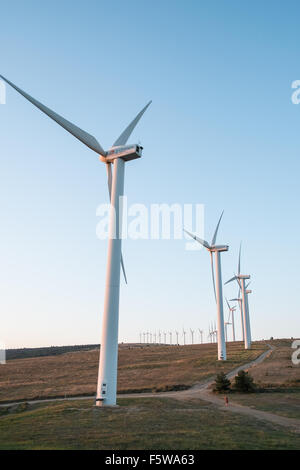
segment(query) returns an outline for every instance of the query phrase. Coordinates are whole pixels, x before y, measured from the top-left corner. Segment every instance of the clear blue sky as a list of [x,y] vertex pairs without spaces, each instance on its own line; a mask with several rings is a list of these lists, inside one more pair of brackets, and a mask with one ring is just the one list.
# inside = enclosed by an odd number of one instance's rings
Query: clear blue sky
[[[203,203],[205,207],[205,236],[210,239],[221,210],[225,210],[218,241],[230,244],[230,251],[223,256],[223,279],[230,277],[236,268],[239,242],[243,240],[242,270],[252,275],[251,318],[254,339],[299,335],[298,285],[299,281],[299,189],[300,107],[291,103],[291,82],[300,78],[299,39],[299,1],[173,1],[118,0],[56,1],[1,1],[1,74],[96,137],[107,149],[127,124],[150,98],[154,101],[134,133],[132,141],[141,140],[144,147],[143,159],[127,164],[125,191],[130,202],[149,203]],[[1,339],[8,347],[92,343],[99,342],[103,304],[107,242],[96,239],[96,208],[102,202],[107,202],[106,172],[96,155],[42,114],[13,90],[7,89],[7,105],[0,105],[1,166],[0,171],[1,212],[0,277]],[[128,241],[122,246],[130,284],[121,288],[120,341],[136,341],[140,330],[203,328],[207,332],[209,322],[215,319],[215,306],[211,282],[209,256],[205,251],[186,252],[183,241]],[[236,294],[236,286],[230,286],[224,291],[228,297]]]

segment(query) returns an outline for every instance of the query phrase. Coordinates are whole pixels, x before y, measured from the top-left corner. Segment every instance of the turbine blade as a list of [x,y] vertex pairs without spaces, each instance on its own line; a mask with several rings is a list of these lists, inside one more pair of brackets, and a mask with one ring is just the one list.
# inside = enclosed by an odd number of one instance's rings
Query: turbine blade
[[231,306],[230,308],[230,305],[228,301],[227,298],[225,298],[227,305],[230,311]]
[[251,283],[251,281],[249,281],[247,285],[246,284],[245,289],[247,289]]
[[216,240],[219,227],[224,211],[225,210],[223,210],[220,217],[217,225],[215,231],[214,235],[212,239],[211,245],[215,245]]
[[224,286],[225,285],[237,279],[237,277],[235,276],[226,282],[225,282]]
[[211,264],[212,276],[214,292],[215,300],[217,303],[216,291],[215,284],[214,271],[213,254],[210,250]]
[[192,238],[204,246],[205,248],[210,249],[210,246],[207,241],[203,240],[184,229],[184,233],[185,232]]
[[127,278],[124,265],[123,256],[121,252],[121,265],[124,278],[126,284],[128,284],[127,279]]
[[99,143],[95,137],[84,131],[44,105],[19,88],[7,79],[0,75],[0,78],[10,85],[13,88],[30,102],[62,127],[79,140],[91,149],[102,156],[106,156],[106,153]]
[[113,146],[117,146],[124,145],[126,144],[131,134],[141,118],[149,106],[152,102],[153,101],[149,101],[149,102],[138,114],[134,119],[123,132],[114,143]]
[[[109,199],[111,200],[112,179],[111,163],[106,163],[107,175],[108,179],[108,183]],[[123,256],[121,252],[121,266],[125,282],[127,285],[127,278],[124,263]]]

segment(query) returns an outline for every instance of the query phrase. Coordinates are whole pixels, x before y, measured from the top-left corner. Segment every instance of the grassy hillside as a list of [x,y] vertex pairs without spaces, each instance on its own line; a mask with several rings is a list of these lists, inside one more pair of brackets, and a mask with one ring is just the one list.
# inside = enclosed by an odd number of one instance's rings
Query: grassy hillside
[[[217,348],[215,344],[192,345],[182,346],[119,346],[119,357],[118,392],[163,390],[167,388],[176,388],[180,386],[188,386],[214,375],[220,371],[229,371],[238,365],[243,364],[255,358],[268,348],[263,342],[253,344],[253,349],[246,351],[241,343],[228,343],[228,360],[224,362],[217,361]],[[52,356],[38,357],[12,360],[8,361],[6,365],[0,366],[0,401],[4,402],[23,399],[29,399],[62,396],[94,395],[96,387],[99,355],[99,349],[73,352]]]

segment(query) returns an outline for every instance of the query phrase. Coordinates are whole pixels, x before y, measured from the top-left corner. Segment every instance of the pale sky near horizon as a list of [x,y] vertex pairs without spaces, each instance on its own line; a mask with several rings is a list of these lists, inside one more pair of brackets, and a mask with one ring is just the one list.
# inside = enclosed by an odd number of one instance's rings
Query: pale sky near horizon
[[[131,142],[141,141],[144,148],[143,158],[126,164],[125,190],[129,203],[204,204],[204,237],[210,240],[221,211],[225,210],[217,241],[230,245],[229,252],[222,255],[223,281],[236,272],[239,243],[243,240],[242,271],[252,276],[250,304],[253,339],[300,336],[298,294],[300,254],[297,245],[300,233],[299,210],[299,190],[300,106],[292,103],[292,81],[300,79],[299,42],[299,3],[295,1],[173,1],[101,0],[1,1],[0,5],[1,25],[0,33],[1,59],[0,73],[51,108],[95,136],[107,149],[139,110],[152,98],[152,103],[133,134]],[[0,199],[2,224],[0,250],[0,298],[1,326],[0,341],[11,347],[98,343],[100,339],[107,247],[107,243],[96,238],[97,207],[108,200],[105,168],[95,154],[46,117],[12,89],[7,87],[6,105],[0,105]],[[186,240],[124,240],[123,249],[129,283],[121,286],[120,321],[120,341],[138,341],[140,331],[204,329],[206,338],[209,323],[217,318],[211,279],[209,254],[203,251],[185,251]],[[237,295],[236,285],[223,287],[227,298]]]

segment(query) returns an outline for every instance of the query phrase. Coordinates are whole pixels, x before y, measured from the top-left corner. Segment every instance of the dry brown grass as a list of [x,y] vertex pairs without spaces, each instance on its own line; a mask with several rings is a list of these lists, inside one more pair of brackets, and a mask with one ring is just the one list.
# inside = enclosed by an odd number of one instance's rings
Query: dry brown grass
[[257,384],[264,388],[281,388],[300,387],[300,365],[292,365],[291,357],[293,350],[291,348],[292,340],[285,339],[281,340],[268,341],[270,344],[276,347],[272,354],[261,363],[251,370],[251,374]]
[[[128,347],[120,345],[119,354],[118,392],[153,390],[157,388],[174,387],[181,385],[189,386],[204,379],[213,376],[221,370],[227,372],[239,365],[246,363],[256,358],[267,348],[264,342],[254,343],[251,351],[245,351],[241,342],[228,344],[228,359],[225,363],[216,360],[217,349],[215,344],[192,345],[182,346],[152,346]],[[0,367],[0,401],[4,402],[22,399],[29,399],[62,396],[94,395],[96,387],[99,354],[98,350],[90,350],[63,354],[58,356],[52,356],[12,360]]]

